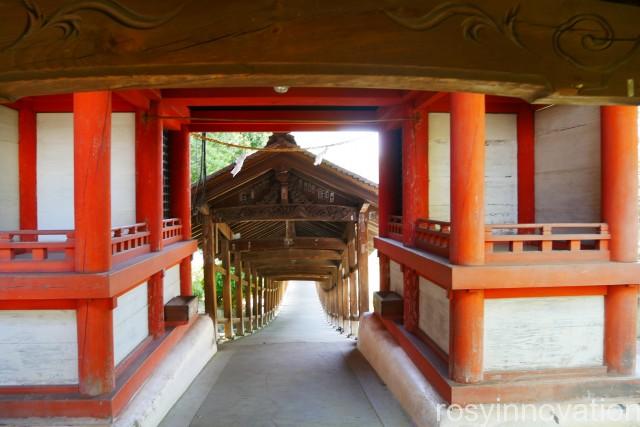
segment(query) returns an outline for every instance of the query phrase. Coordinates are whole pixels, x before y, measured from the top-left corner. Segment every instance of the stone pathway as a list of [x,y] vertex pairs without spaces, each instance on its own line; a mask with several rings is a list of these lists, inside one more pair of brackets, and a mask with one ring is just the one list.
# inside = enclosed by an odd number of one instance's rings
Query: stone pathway
[[165,418],[161,427],[308,426],[388,426],[399,427],[412,425],[394,398],[356,348],[355,341],[339,334],[328,325],[317,298],[314,284],[305,282],[292,282],[278,317],[267,327],[252,335],[220,346],[219,351]]

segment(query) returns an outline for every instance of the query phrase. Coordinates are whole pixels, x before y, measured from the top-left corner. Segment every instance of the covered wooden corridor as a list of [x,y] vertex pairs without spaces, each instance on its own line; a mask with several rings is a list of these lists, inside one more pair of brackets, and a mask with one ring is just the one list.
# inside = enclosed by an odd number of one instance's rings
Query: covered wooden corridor
[[253,335],[224,345],[165,418],[160,427],[275,426],[388,426],[399,427],[412,425],[394,398],[366,361],[355,348],[355,341],[339,334],[327,324],[317,297],[314,284],[310,282],[291,282],[279,314],[270,326]]

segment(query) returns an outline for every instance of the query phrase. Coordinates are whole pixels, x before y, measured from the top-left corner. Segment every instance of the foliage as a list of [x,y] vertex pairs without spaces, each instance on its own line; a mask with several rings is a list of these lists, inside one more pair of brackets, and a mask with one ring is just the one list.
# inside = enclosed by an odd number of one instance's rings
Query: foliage
[[[208,141],[209,142],[205,142],[206,174],[211,174],[235,162],[240,155],[247,151],[240,148],[234,148]],[[207,137],[235,144],[244,145],[258,148],[264,147],[271,133],[267,132],[216,132],[214,133],[206,133]],[[190,143],[191,155],[191,175],[192,183],[197,182],[199,178],[202,153],[201,139],[196,135],[192,134]]]

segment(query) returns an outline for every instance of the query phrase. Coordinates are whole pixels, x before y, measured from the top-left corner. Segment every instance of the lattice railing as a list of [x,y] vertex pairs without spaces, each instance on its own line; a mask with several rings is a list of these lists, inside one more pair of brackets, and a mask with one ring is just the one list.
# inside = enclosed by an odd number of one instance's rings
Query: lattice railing
[[450,230],[451,226],[449,222],[426,219],[418,219],[416,226],[416,247],[435,254],[448,258],[449,252]]
[[112,230],[111,245],[112,254],[114,262],[118,262],[149,251],[149,234],[147,223],[139,223],[131,225],[113,228]]
[[0,231],[0,272],[49,272],[74,271],[74,254],[75,248],[74,231],[70,230],[21,230],[17,231]]
[[164,245],[169,244],[182,240],[182,226],[180,218],[172,218],[163,220],[162,236]]
[[388,231],[391,238],[398,240],[402,240],[402,216],[391,216],[388,225]]
[[553,224],[507,224],[487,225],[485,229],[485,262],[490,263],[497,263],[528,262],[532,261],[545,262],[580,261],[609,260],[608,244],[610,237],[607,223],[555,223]]

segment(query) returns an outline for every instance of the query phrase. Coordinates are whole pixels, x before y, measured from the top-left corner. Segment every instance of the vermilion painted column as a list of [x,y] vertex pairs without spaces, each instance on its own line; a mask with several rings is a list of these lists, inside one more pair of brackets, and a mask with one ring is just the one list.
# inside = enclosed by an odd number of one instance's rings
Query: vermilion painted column
[[602,189],[602,212],[603,220],[608,223],[611,236],[609,244],[611,260],[621,262],[635,262],[637,257],[638,221],[638,208],[637,204],[638,184],[637,172],[638,168],[638,136],[637,107],[627,106],[606,106],[601,108],[601,129]]
[[73,97],[74,101],[74,176],[75,248],[76,272],[97,272],[108,271],[111,267],[111,187],[110,183],[111,147],[111,93],[107,91],[97,92],[75,93]]
[[416,239],[416,223],[419,218],[428,218],[428,123],[426,110],[412,110],[409,115],[413,120],[404,123],[402,135],[402,168],[403,178],[402,182],[403,200],[402,222],[403,226],[402,233],[404,245],[414,247]]
[[148,300],[148,316],[149,334],[155,338],[159,337],[165,332],[164,313],[164,275],[162,271],[151,276],[147,282]]
[[453,264],[467,265],[480,265],[484,263],[484,165],[485,123],[485,98],[483,94],[460,93],[452,93],[451,98],[451,219],[450,260]]
[[[186,130],[178,132],[171,132],[170,137],[170,169],[171,197],[170,197],[172,216],[180,218],[182,226],[182,234],[183,240],[191,240],[191,184],[190,161],[190,133]],[[192,285],[191,262],[191,257],[184,259],[180,264],[180,274],[181,296],[189,296],[193,295]]]
[[[637,173],[638,162],[637,147],[637,107],[621,106],[607,106],[601,108],[601,129],[602,135],[601,146],[602,168],[602,211],[603,221],[608,223],[611,236],[609,244],[611,260],[617,262],[635,262],[637,255],[638,215],[637,208],[637,190],[638,186]],[[611,373],[629,375],[635,373],[636,355],[636,324],[638,291],[636,285],[609,286],[605,300],[605,363]]]
[[37,140],[37,128],[36,113],[27,105],[21,105],[19,111],[19,199],[20,229],[25,230],[36,230],[38,226],[37,223],[37,172],[36,168]]
[[484,292],[480,290],[461,290],[453,292],[450,314],[450,355],[449,364],[451,380],[461,383],[476,383],[483,380],[483,346]]
[[78,357],[79,389],[80,393],[91,396],[95,396],[113,391],[115,387],[115,371],[113,337],[113,301],[109,299],[78,300],[77,318],[78,340]]
[[[485,99],[483,94],[455,93],[451,95],[451,226],[450,257],[451,263],[463,265],[480,265],[484,263],[484,167],[485,123]],[[453,380],[462,383],[474,383],[482,380],[483,335],[484,311],[484,295],[482,291],[454,291],[452,296],[450,318],[450,375]]]
[[378,197],[379,237],[388,237],[388,225],[391,214],[393,197],[392,196],[391,180],[389,176],[392,170],[390,163],[393,158],[391,154],[391,141],[388,132],[380,131],[379,134],[379,174]]
[[517,115],[517,134],[518,152],[517,156],[518,176],[518,223],[535,223],[535,146],[534,110],[529,104],[520,108]]
[[149,238],[151,251],[162,251],[163,190],[162,127],[161,120],[157,118],[158,112],[157,102],[152,102],[152,106],[148,112],[137,111],[136,116],[136,201],[137,221],[147,223],[150,234]]

